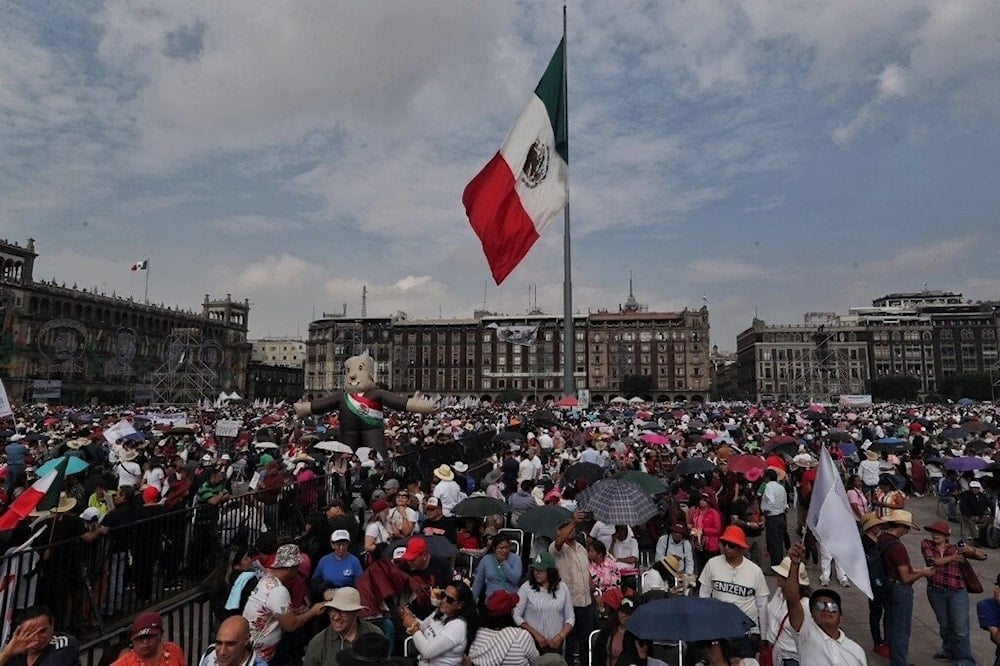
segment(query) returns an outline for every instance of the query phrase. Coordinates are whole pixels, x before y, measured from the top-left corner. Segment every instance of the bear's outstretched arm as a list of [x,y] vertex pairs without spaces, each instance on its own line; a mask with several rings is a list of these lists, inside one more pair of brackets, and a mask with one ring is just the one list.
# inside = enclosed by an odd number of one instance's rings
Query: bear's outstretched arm
[[295,415],[300,418],[315,414],[322,414],[337,410],[341,404],[342,398],[342,392],[338,391],[317,399],[310,402],[302,401],[295,403],[294,407]]

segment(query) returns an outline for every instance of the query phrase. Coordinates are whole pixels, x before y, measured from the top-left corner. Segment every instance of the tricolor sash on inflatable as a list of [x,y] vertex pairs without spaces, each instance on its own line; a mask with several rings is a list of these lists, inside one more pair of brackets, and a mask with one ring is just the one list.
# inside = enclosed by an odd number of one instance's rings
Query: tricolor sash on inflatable
[[382,409],[382,405],[377,401],[366,397],[362,394],[346,394],[345,397],[347,406],[361,421],[370,426],[383,426],[384,420],[384,415]]

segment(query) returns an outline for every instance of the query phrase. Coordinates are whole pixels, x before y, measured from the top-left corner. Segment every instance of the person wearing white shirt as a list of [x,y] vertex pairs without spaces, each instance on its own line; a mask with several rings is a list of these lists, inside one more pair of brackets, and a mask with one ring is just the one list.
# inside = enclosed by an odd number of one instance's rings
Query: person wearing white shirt
[[782,581],[782,587],[788,606],[788,625],[793,633],[799,656],[799,662],[811,666],[867,666],[867,658],[862,647],[846,636],[840,627],[843,615],[840,595],[836,591],[820,588],[809,596],[809,614],[805,612],[800,602],[798,575],[804,550],[802,542],[796,542],[789,551],[789,576]]
[[468,617],[475,612],[476,607],[469,587],[459,582],[445,586],[439,609],[423,620],[418,620],[408,608],[401,609],[400,618],[402,625],[411,637],[420,656],[418,660],[419,666],[460,666],[463,662],[463,656],[469,643],[468,638]]
[[464,498],[460,488],[455,480],[454,473],[449,465],[443,464],[435,469],[433,473],[438,482],[434,488],[432,495],[438,498],[440,502],[444,516],[450,517],[452,509]]
[[609,552],[618,562],[631,567],[638,567],[639,559],[639,546],[636,538],[631,533],[630,529],[624,525],[616,525],[613,532],[611,544]]
[[114,468],[118,478],[118,487],[129,486],[138,489],[142,478],[142,470],[138,463],[134,462],[138,457],[137,452],[130,450],[125,452],[116,464]]
[[770,468],[765,471],[766,482],[760,501],[760,508],[765,517],[765,538],[771,566],[779,565],[785,554],[785,539],[787,532],[786,514],[788,507],[787,493],[784,486],[778,482],[778,476],[776,470]]
[[522,457],[519,463],[517,478],[518,485],[525,480],[535,481],[535,469],[531,459],[533,452],[530,448],[528,450],[522,453]]
[[[598,520],[594,524],[589,533],[589,536],[603,543],[610,553],[612,544],[612,540],[616,527],[615,525],[605,523]],[[626,527],[628,538],[633,536],[631,528]]]
[[687,531],[684,524],[679,523],[672,526],[670,533],[659,538],[655,547],[654,561],[659,561],[669,554],[674,555],[680,562],[683,573],[694,576],[694,563],[693,550],[690,540],[686,537]]

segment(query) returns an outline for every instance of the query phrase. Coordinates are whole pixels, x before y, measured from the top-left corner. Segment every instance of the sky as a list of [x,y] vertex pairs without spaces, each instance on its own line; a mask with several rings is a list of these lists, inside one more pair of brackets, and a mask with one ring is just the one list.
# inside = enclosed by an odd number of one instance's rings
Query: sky
[[[149,299],[198,310],[205,294],[251,299],[250,336],[305,336],[309,321],[325,312],[360,315],[362,285],[368,285],[368,316],[469,317],[477,307],[510,314],[526,312],[532,286],[541,310],[562,313],[562,224],[553,224],[503,285],[496,287],[460,201],[464,187],[495,153],[531,94],[562,34],[560,2],[383,2],[202,0],[45,2],[10,0],[0,4],[0,237],[36,240],[36,277],[142,298],[145,275],[128,271],[134,261],[150,258]],[[637,299],[656,311],[699,308],[707,297],[713,345],[734,351],[736,335],[757,315],[770,323],[800,323],[804,311],[841,312],[893,291],[958,290],[969,299],[1000,299],[1000,4],[994,0],[666,1],[568,2],[568,77],[574,310],[616,309],[626,300],[631,270]]]

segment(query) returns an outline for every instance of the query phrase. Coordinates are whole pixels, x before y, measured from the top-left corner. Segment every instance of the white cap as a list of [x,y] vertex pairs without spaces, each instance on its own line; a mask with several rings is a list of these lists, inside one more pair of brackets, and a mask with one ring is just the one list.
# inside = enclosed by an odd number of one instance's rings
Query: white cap
[[334,530],[331,535],[330,542],[345,541],[351,542],[349,531],[341,529],[339,530]]
[[89,507],[80,514],[80,518],[85,521],[90,521],[99,518],[99,510],[93,507]]
[[212,462],[213,459],[211,455],[206,453],[202,456],[201,461],[204,462]]
[[231,461],[232,459],[231,455],[227,453],[224,453],[220,458],[220,460]]
[[976,488],[981,489],[983,488],[982,484],[979,481],[975,480],[971,482],[970,481],[969,487],[972,488]]
[[393,551],[393,555],[392,560],[398,560],[402,558],[406,551],[406,546],[399,546]]

